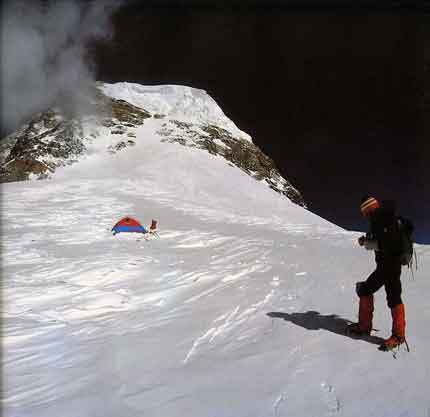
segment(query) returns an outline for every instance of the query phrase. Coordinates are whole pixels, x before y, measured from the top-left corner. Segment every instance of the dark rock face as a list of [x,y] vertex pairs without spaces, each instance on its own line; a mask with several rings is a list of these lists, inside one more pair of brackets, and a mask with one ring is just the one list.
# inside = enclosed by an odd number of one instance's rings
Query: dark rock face
[[9,152],[3,152],[3,161],[0,171],[0,182],[27,180],[32,173],[40,178],[45,178],[49,172],[53,173],[56,167],[77,161],[78,156],[84,152],[85,148],[83,141],[83,131],[81,121],[77,119],[66,120],[57,112],[50,110],[35,117],[22,129],[6,138],[2,144],[3,149],[10,145]]
[[22,181],[31,178],[44,179],[49,177],[57,167],[76,163],[85,152],[89,144],[98,139],[103,129],[106,136],[106,128],[116,143],[107,146],[107,152],[114,154],[136,144],[136,129],[151,117],[157,120],[160,126],[158,134],[163,137],[162,142],[177,143],[183,146],[195,147],[215,155],[225,158],[229,165],[236,166],[256,180],[266,182],[269,187],[301,206],[306,207],[303,195],[281,176],[273,160],[266,155],[250,141],[232,136],[230,132],[216,125],[192,123],[175,120],[160,114],[152,114],[125,101],[108,97],[96,88],[90,100],[89,112],[82,116],[66,117],[58,110],[52,109],[37,115],[17,131],[0,141],[0,182]]
[[[90,133],[87,137],[84,135],[83,120],[82,116],[67,118],[56,109],[50,109],[45,112],[37,115],[16,132],[3,139],[0,145],[0,182],[9,182],[26,180],[33,176],[39,179],[46,179],[57,167],[71,164],[78,161],[79,156],[85,152],[86,148],[85,144],[97,138],[97,132]],[[135,138],[134,132],[128,130],[143,124],[144,120],[151,117],[151,114],[123,100],[117,100],[106,96],[98,90],[94,90],[93,101],[89,107],[90,111],[86,118],[94,118],[102,126],[111,128],[110,133],[114,135],[126,135],[130,138]],[[121,141],[110,149],[111,152],[119,151],[127,146],[134,145],[132,139],[125,142]]]

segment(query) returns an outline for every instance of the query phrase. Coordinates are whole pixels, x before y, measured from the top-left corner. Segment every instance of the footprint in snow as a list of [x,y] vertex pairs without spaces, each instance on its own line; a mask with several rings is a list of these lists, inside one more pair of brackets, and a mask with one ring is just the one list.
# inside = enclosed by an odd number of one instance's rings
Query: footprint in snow
[[320,386],[322,392],[323,398],[324,401],[327,407],[330,414],[335,414],[339,412],[341,407],[339,399],[337,397],[334,389],[333,386],[325,382],[322,382]]

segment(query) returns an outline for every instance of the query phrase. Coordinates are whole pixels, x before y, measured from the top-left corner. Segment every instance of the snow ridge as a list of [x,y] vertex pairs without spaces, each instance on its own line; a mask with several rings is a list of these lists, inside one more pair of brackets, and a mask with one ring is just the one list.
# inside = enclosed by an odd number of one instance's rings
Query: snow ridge
[[[300,192],[281,175],[273,161],[251,142],[250,137],[236,127],[223,113],[215,101],[202,90],[178,86],[168,86],[148,87],[127,83],[108,84],[96,83],[93,95],[89,97],[88,114],[73,117],[61,114],[56,108],[37,115],[19,130],[5,138],[0,149],[0,182],[11,182],[32,179],[48,179],[58,174],[58,168],[76,164],[88,168],[87,176],[91,174],[99,163],[105,161],[106,152],[125,162],[134,163],[135,157],[139,155],[138,164],[149,164],[148,157],[153,138],[167,150],[173,150],[172,145],[180,144],[185,147],[203,150],[211,155],[223,158],[226,164],[240,168],[243,172],[300,205],[306,207],[304,199]],[[206,162],[208,155],[200,153],[199,157]],[[93,165],[82,164],[89,157]],[[102,157],[96,162],[95,154]],[[129,152],[132,147],[135,152]]]

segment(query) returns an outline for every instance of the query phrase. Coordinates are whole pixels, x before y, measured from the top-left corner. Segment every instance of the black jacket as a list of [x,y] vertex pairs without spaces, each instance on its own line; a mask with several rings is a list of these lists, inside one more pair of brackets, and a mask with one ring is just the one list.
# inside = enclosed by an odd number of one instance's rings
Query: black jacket
[[400,262],[400,256],[402,252],[401,238],[397,222],[397,218],[394,207],[387,204],[374,211],[370,217],[370,231],[366,234],[365,245],[368,248],[374,246],[376,257],[376,262],[388,261],[393,262]]

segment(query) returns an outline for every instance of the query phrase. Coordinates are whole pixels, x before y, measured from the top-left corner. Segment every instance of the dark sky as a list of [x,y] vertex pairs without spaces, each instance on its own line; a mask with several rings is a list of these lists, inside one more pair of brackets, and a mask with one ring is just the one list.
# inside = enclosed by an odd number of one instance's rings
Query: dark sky
[[429,16],[414,10],[324,7],[287,7],[278,2],[233,2],[231,7],[220,7],[220,3],[176,1],[127,3],[114,16],[115,35],[112,41],[95,48],[98,79],[110,82],[125,81],[147,84],[182,84],[206,90],[237,125],[252,136],[255,143],[274,159],[282,173],[302,192],[312,211],[346,228],[362,229],[366,226],[359,213],[359,200],[366,192],[382,199],[395,199],[401,213],[414,221],[416,228],[415,239],[430,243],[430,222],[427,215],[430,209],[429,131],[424,115],[429,110],[430,36]]

